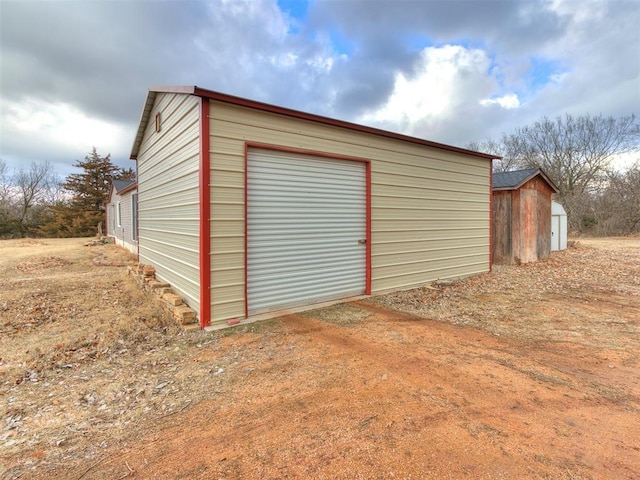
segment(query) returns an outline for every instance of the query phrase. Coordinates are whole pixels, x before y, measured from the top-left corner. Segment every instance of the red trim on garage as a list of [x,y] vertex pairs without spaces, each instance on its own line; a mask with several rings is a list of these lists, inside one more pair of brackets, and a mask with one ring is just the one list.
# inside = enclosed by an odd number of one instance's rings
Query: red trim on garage
[[372,275],[371,270],[371,255],[372,249],[371,226],[371,162],[367,160],[366,165],[366,238],[366,282],[365,295],[371,295],[371,279]]
[[366,226],[365,273],[365,295],[371,295],[371,161],[368,159],[324,152],[267,144],[252,142],[245,142],[244,150],[245,166],[244,210],[245,214],[244,249],[245,293],[245,317],[249,317],[248,308],[248,174],[248,156],[249,148],[258,148],[297,154],[365,163]]
[[489,228],[490,226],[489,237],[490,241],[489,246],[490,252],[489,250],[490,273],[493,269],[493,241],[494,243],[493,234],[493,160],[490,164],[490,174],[489,197]]
[[244,290],[245,312],[245,318],[249,317],[248,308],[248,152],[249,146],[247,142],[245,142],[244,149]]
[[200,98],[200,135],[199,184],[199,200],[200,204],[199,211],[199,240],[200,246],[199,250],[200,286],[200,327],[203,328],[210,325],[211,317],[211,264],[210,255],[211,251],[210,226],[210,141],[209,100],[205,98]]
[[[221,102],[269,112],[328,125],[339,127],[383,137],[390,138],[449,151],[487,159],[495,159],[500,157],[466,149],[396,133],[340,120],[300,111],[221,93],[195,86],[162,86],[149,88],[149,93],[178,93],[189,94]],[[137,140],[133,148],[131,158],[134,159],[137,155]],[[148,119],[143,117],[145,125]]]

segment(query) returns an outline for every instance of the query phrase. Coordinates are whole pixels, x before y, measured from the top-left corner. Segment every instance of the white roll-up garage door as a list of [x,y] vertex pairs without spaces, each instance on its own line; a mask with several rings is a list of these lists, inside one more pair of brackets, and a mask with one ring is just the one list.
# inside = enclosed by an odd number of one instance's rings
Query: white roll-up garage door
[[247,298],[249,315],[306,304],[364,294],[366,285],[366,163],[260,149],[250,149],[248,153],[247,184]]

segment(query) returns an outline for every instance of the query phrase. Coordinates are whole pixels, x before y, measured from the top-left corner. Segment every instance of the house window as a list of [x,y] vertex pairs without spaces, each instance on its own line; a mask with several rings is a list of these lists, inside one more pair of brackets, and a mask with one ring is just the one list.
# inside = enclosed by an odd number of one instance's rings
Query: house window
[[138,198],[138,194],[132,194],[131,204],[132,210],[132,239],[137,241],[138,231],[138,225],[137,227],[138,219],[138,204],[137,206]]
[[122,218],[121,203],[119,200],[117,203],[117,225],[118,227],[122,227]]

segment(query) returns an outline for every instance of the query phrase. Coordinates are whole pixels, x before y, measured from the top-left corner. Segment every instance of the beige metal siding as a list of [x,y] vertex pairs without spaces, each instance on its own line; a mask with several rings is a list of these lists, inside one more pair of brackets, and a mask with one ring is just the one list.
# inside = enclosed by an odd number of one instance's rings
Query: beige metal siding
[[[137,164],[138,171],[139,249],[140,262],[154,266],[158,278],[170,283],[189,305],[199,312],[199,102],[196,97],[178,94],[158,94],[145,132],[138,155]],[[161,126],[160,132],[155,132],[155,116],[160,112]]]
[[244,163],[245,141],[367,159],[371,160],[372,192],[372,293],[421,285],[434,280],[469,275],[489,270],[490,161],[484,159],[350,130],[212,101],[210,108],[211,207],[212,211],[211,237],[212,253],[211,285],[212,291],[212,325],[228,319],[244,316]]

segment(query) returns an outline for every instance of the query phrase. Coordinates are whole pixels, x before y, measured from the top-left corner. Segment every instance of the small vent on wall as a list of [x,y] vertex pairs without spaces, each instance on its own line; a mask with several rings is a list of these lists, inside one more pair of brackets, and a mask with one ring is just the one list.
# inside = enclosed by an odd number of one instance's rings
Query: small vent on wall
[[160,113],[157,113],[155,117],[155,130],[156,132],[160,132],[161,128],[161,118]]

